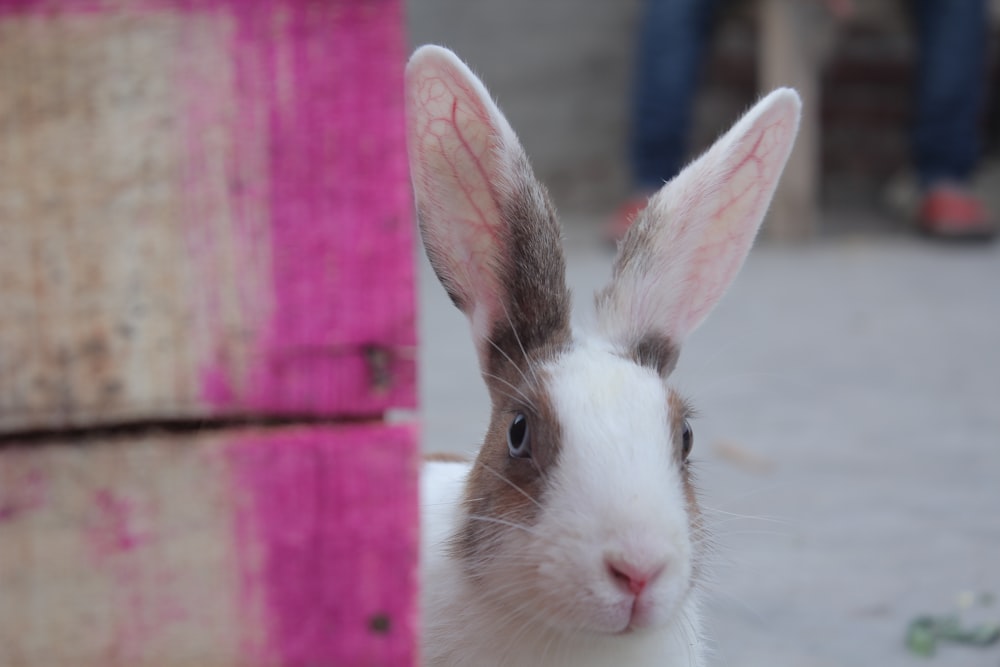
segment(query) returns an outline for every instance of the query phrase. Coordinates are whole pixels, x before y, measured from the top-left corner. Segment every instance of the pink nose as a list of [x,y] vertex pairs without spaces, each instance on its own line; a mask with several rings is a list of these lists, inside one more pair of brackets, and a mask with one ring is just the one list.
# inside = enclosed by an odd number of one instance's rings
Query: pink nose
[[624,590],[638,596],[647,586],[661,575],[665,568],[664,564],[644,567],[638,566],[621,559],[606,559],[607,569],[613,580]]

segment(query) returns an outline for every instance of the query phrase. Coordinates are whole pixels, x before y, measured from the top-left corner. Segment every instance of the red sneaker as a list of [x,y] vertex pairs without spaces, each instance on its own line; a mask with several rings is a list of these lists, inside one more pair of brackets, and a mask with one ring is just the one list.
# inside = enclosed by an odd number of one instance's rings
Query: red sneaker
[[983,240],[992,238],[996,230],[982,201],[968,190],[957,186],[936,186],[926,191],[919,207],[918,220],[921,231],[930,236],[944,239],[965,240]]
[[617,243],[624,237],[631,225],[642,210],[644,210],[648,202],[648,197],[640,196],[633,196],[618,207],[605,230],[605,237],[610,242]]

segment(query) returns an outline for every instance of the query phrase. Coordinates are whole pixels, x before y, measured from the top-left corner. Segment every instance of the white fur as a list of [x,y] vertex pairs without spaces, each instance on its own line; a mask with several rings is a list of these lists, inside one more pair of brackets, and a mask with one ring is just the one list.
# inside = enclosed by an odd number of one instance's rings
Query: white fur
[[[448,555],[447,544],[461,520],[462,480],[469,472],[469,465],[436,463],[425,466],[423,481],[423,562],[424,664],[433,665],[605,666],[615,664],[638,666],[702,665],[697,596],[691,588],[692,542],[679,473],[673,457],[666,389],[657,374],[619,356],[608,346],[594,339],[580,344],[545,368],[549,392],[563,435],[558,463],[549,480],[543,509],[531,531],[511,528],[504,536],[482,587],[467,580],[461,564]],[[620,635],[629,623],[632,601],[608,574],[605,559],[609,557],[665,566],[665,571],[643,593],[642,627]]]

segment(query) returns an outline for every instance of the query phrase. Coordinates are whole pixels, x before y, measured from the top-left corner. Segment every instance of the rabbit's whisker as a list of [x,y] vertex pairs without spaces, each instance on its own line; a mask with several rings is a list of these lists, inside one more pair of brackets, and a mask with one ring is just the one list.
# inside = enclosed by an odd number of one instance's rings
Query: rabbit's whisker
[[520,487],[505,476],[488,465],[484,463],[480,463],[479,465],[518,492],[533,503],[540,509],[544,509],[542,505],[534,498]]
[[753,520],[780,524],[785,525],[790,525],[794,522],[784,519],[763,515],[752,515],[742,514],[702,505],[703,510],[739,519]]
[[534,412],[538,412],[533,402],[528,395],[527,395],[519,388],[504,378],[494,374],[483,371],[483,376],[499,381],[517,393],[526,403],[526,407],[530,408]]
[[528,526],[511,521],[498,518],[471,514],[466,517],[471,520],[499,524],[521,530],[533,535],[541,535],[538,531]]
[[[505,303],[501,302],[505,315],[505,316],[521,352],[523,358],[528,365],[528,369],[532,375],[532,379],[537,382],[537,375],[529,357],[525,349]],[[516,369],[517,367],[524,377],[523,371],[515,364]],[[511,361],[512,365],[515,362]]]

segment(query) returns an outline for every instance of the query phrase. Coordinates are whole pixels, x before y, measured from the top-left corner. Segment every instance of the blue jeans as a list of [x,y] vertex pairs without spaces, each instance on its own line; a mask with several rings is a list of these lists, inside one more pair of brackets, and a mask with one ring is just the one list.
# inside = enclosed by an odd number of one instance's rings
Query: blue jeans
[[[915,112],[912,130],[913,159],[923,186],[941,180],[962,182],[969,179],[979,155],[981,140],[979,122],[984,99],[987,25],[986,0],[910,0],[909,4],[915,18],[919,54],[917,66]],[[654,190],[678,173],[685,161],[693,101],[706,45],[719,0],[646,0],[640,26],[634,90],[631,147],[633,186],[638,190]]]
[[639,36],[635,70],[631,146],[634,187],[638,190],[655,190],[678,173],[685,160],[692,107],[709,32],[719,0],[647,0],[640,16]]
[[965,182],[969,180],[980,156],[981,144],[981,124],[985,90],[988,13],[986,0],[911,0],[917,33],[918,57],[916,76],[916,106],[911,137],[914,162],[923,187],[941,181]]

